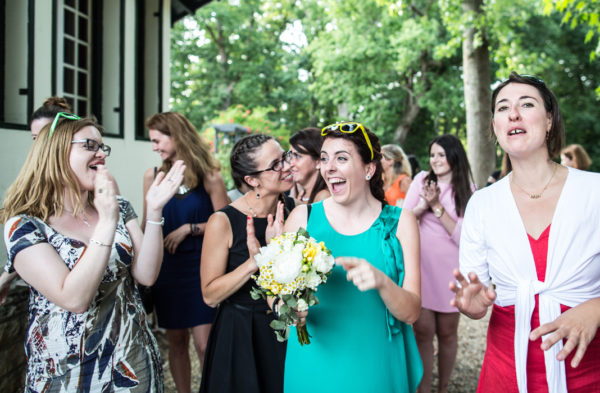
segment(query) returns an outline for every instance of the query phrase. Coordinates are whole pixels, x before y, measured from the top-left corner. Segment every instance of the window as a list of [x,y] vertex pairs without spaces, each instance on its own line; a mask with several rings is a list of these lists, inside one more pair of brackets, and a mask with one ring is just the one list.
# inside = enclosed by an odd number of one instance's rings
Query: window
[[92,42],[91,25],[91,0],[64,0],[57,13],[57,27],[59,34],[57,41],[57,78],[60,94],[66,98],[72,106],[74,113],[83,116],[90,114],[91,110],[91,46]]
[[125,1],[59,0],[57,4],[56,19],[56,70],[55,75],[57,95],[65,97],[71,104],[75,113],[81,116],[92,115],[96,117],[104,129],[104,134],[113,137],[123,137],[122,113],[124,104],[123,90],[124,7]]
[[32,73],[33,67],[32,61],[33,39],[33,0],[25,1],[14,1],[0,0],[0,33],[0,126],[10,128],[27,129],[33,100],[33,77]]
[[163,111],[163,79],[164,45],[169,43],[163,42],[163,33],[164,15],[163,10],[165,6],[162,0],[137,0],[136,40],[137,44],[136,61],[137,76],[136,83],[136,93],[135,97],[136,103],[136,139],[149,139],[148,132],[144,125],[146,119],[155,113]]

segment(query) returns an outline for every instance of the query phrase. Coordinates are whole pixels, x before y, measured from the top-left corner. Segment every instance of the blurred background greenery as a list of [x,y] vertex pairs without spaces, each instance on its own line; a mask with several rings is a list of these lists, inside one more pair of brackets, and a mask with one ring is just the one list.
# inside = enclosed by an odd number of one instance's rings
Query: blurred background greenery
[[[383,143],[399,143],[407,153],[417,155],[423,169],[428,168],[427,144],[437,134],[452,133],[466,141],[462,43],[465,28],[477,26],[475,41],[488,47],[491,73],[490,90],[513,70],[542,78],[556,94],[563,111],[567,134],[566,143],[582,143],[594,161],[591,170],[600,171],[600,115],[597,89],[600,84],[600,63],[598,59],[598,1],[550,0],[491,0],[482,2],[482,13],[475,15],[463,11],[465,0],[428,0],[402,1],[380,0],[232,0],[212,2],[173,26],[171,46],[172,70],[171,107],[191,120],[215,150],[215,130],[211,124],[241,124],[247,131],[271,134],[286,145],[289,135],[307,126],[321,127],[338,120],[360,121],[376,133]],[[220,138],[216,153],[222,163],[228,186],[232,186],[228,173],[228,156],[235,138]]]

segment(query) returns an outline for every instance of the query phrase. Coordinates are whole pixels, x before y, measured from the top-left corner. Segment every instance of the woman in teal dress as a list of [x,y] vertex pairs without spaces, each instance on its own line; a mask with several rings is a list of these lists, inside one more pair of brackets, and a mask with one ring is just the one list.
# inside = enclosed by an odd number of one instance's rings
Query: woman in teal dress
[[302,205],[294,210],[285,224],[285,231],[295,231],[305,226],[312,237],[324,242],[336,258],[336,265],[327,283],[318,289],[319,304],[310,308],[307,314],[301,317],[299,323],[306,323],[312,344],[301,347],[292,331],[287,350],[284,378],[284,393],[311,391],[316,392],[415,392],[422,376],[422,366],[411,325],[418,317],[421,305],[420,291],[419,240],[417,222],[413,213],[385,204],[384,199],[380,147],[377,137],[362,125],[357,123],[336,123],[323,129],[324,142],[322,147],[320,171],[330,190],[332,197],[309,206]]

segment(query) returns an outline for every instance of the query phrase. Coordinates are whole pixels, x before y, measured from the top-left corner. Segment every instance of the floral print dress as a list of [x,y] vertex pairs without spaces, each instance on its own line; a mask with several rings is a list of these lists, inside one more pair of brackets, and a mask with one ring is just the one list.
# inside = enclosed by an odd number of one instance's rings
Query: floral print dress
[[[107,268],[94,298],[84,313],[75,313],[64,310],[52,302],[34,288],[30,287],[28,321],[25,349],[28,360],[25,391],[29,393],[48,392],[163,392],[163,377],[159,350],[156,341],[149,328],[139,294],[130,271],[134,252],[132,242],[124,223],[137,216],[128,201],[119,197],[120,216]],[[41,243],[48,243],[55,249],[69,269],[73,268],[88,248],[83,242],[64,236],[37,217],[22,215],[10,218],[5,224],[5,242],[7,246],[9,261],[4,270],[13,272],[14,257],[23,249]]]

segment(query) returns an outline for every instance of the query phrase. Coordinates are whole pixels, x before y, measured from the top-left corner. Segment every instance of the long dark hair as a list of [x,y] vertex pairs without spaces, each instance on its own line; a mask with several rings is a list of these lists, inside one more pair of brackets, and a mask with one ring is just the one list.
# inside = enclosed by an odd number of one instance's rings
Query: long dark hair
[[[320,134],[321,132],[318,128],[310,127],[296,132],[289,140],[290,145],[294,147],[298,151],[303,154],[306,154],[315,160],[320,160],[320,154],[323,140]],[[309,196],[308,203],[312,204],[317,194],[322,190],[327,189],[327,186],[325,181],[317,169],[317,178],[313,188]]]
[[376,168],[375,172],[369,181],[370,189],[373,196],[383,204],[388,204],[385,201],[385,194],[383,188],[383,169],[381,163],[382,154],[379,140],[376,135],[363,125],[371,143],[373,150],[373,159],[371,159],[371,151],[368,146],[362,131],[358,130],[352,133],[345,133],[338,130],[330,131],[323,137],[323,141],[329,138],[339,138],[348,140],[354,143],[361,158],[364,163],[374,162]]
[[[434,143],[440,146],[444,149],[446,155],[446,159],[451,169],[452,175],[451,185],[454,198],[456,212],[458,216],[463,216],[467,203],[473,192],[471,186],[473,179],[469,162],[463,146],[459,139],[455,135],[447,134],[436,137],[429,143],[429,153]],[[424,181],[433,181],[437,183],[437,177],[431,168]]]

